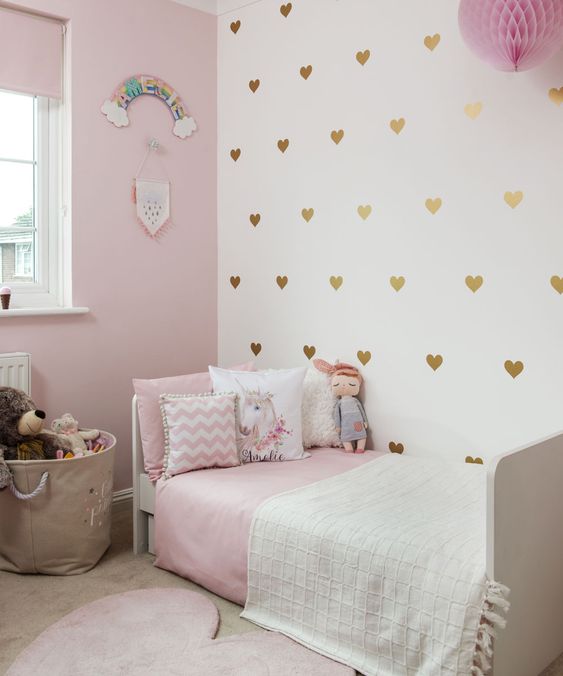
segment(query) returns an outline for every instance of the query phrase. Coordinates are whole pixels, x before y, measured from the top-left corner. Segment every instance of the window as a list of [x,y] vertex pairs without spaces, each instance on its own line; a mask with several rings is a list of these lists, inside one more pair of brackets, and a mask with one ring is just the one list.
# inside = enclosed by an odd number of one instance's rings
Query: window
[[11,286],[13,296],[17,296],[20,307],[56,306],[63,304],[60,268],[62,261],[60,250],[62,231],[62,198],[63,192],[61,162],[61,104],[59,100],[2,90],[0,94],[0,190],[3,197],[0,201],[0,284]]
[[32,277],[33,272],[32,245],[31,241],[26,243],[16,243],[15,248],[15,277]]
[[68,159],[67,124],[64,105],[65,79],[68,75],[64,65],[66,24],[62,21],[0,4],[0,283],[12,287],[11,307],[29,309],[67,308],[71,306],[70,289],[70,225],[66,216]]

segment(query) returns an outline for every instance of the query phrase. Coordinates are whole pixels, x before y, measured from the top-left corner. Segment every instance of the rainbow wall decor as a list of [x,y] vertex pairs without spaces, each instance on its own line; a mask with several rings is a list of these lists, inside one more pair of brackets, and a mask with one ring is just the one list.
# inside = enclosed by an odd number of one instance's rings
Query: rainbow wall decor
[[173,87],[157,77],[149,75],[136,75],[128,78],[119,84],[111,98],[104,101],[101,110],[108,120],[117,127],[128,126],[129,120],[127,109],[133,100],[142,95],[150,95],[159,97],[169,108],[175,120],[173,131],[175,135],[182,139],[191,135],[197,128],[194,119],[187,114],[186,106]]

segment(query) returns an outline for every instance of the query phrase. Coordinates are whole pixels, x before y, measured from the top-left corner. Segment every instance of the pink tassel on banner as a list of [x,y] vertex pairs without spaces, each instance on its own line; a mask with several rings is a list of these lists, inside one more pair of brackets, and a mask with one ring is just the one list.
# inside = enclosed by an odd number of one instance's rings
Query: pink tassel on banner
[[152,240],[156,241],[164,234],[169,231],[172,225],[173,225],[171,219],[167,219],[167,220],[159,229],[155,234],[151,233],[140,218],[137,217],[137,221],[142,227],[145,234]]

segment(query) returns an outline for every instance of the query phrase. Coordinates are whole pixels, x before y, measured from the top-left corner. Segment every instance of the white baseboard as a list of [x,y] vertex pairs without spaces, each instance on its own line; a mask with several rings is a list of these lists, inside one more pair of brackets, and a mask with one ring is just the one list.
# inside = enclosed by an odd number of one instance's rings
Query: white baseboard
[[132,499],[133,495],[133,488],[125,489],[118,491],[113,492],[113,503],[115,504],[123,502]]

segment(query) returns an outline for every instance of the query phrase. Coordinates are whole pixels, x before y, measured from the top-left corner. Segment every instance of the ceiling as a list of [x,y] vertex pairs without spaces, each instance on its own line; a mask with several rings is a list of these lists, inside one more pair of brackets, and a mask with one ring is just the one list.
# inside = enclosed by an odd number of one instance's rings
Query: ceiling
[[211,14],[218,15],[234,10],[249,4],[253,4],[256,0],[173,0],[179,3],[193,8],[207,12]]

